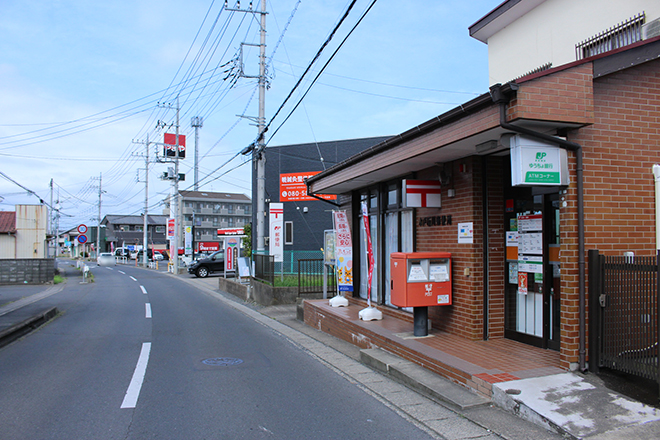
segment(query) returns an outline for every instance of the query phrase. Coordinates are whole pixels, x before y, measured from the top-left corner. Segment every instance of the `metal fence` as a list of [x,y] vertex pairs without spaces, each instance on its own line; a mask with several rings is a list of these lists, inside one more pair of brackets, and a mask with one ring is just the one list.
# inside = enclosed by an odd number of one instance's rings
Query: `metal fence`
[[599,367],[605,367],[653,380],[660,382],[660,369],[658,363],[658,343],[660,339],[659,316],[659,305],[660,279],[658,275],[658,263],[660,259],[660,253],[654,257],[626,257],[601,255],[593,249],[589,254],[589,301],[590,339],[589,362],[590,371],[598,372]]
[[255,268],[254,278],[264,281],[268,282],[272,285],[274,282],[274,277],[275,273],[274,268],[274,256],[254,253],[253,257]]
[[[324,259],[300,259],[298,262],[298,294],[308,294],[323,293],[324,281]],[[334,272],[334,266],[327,266],[326,273],[327,292],[333,296],[336,291],[336,278]]]

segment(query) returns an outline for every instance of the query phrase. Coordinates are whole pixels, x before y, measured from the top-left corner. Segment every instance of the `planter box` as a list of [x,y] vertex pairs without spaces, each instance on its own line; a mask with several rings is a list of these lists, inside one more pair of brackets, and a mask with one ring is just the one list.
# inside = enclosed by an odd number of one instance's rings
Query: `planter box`
[[258,304],[266,306],[288,304],[295,304],[298,296],[298,287],[275,287],[250,279],[250,286],[241,284],[232,279],[219,278],[219,289],[229,293],[245,301],[252,301]]

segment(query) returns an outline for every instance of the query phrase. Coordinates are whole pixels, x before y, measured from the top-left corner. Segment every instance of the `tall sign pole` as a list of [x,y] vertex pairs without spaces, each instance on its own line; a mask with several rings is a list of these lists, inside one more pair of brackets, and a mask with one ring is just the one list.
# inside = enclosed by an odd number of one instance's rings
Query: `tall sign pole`
[[96,256],[98,257],[100,250],[100,232],[101,220],[102,186],[102,175],[100,172],[99,179],[99,192],[98,215],[97,229],[96,246]]
[[191,121],[191,126],[195,128],[195,139],[194,162],[194,185],[193,187],[194,191],[198,191],[199,187],[198,171],[199,163],[199,150],[198,146],[199,138],[198,129],[203,126],[203,117],[193,117]]
[[170,257],[174,259],[173,264],[174,274],[178,275],[178,256],[179,242],[179,230],[181,223],[179,219],[179,188],[178,184],[179,178],[179,154],[180,150],[179,145],[179,115],[180,111],[179,102],[179,96],[177,96],[176,116],[175,159],[174,190],[174,194],[172,206],[174,207],[172,216],[175,220],[175,225],[173,241],[174,244],[173,249],[174,254]]

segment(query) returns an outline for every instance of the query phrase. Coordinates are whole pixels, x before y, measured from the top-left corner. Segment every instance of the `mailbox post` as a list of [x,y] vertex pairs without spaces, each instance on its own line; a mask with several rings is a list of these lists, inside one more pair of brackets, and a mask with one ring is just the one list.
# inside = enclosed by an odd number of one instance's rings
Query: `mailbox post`
[[390,258],[391,288],[391,303],[400,307],[413,307],[414,329],[414,336],[428,336],[428,306],[452,305],[452,289],[451,254],[446,252],[420,252],[418,253],[392,253]]

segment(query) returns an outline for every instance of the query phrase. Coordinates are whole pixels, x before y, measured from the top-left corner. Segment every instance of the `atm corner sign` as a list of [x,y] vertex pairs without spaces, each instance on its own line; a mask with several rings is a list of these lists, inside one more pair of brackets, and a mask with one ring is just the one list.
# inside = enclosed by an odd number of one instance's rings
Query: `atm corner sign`
[[517,135],[512,138],[511,145],[512,186],[563,186],[568,185],[568,164],[566,150],[550,144],[521,136]]

